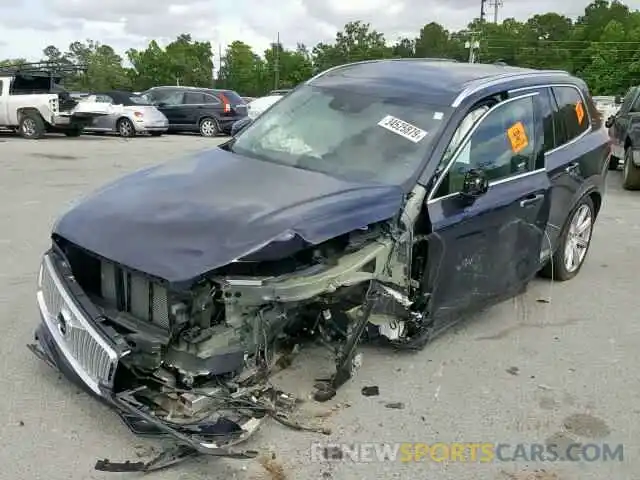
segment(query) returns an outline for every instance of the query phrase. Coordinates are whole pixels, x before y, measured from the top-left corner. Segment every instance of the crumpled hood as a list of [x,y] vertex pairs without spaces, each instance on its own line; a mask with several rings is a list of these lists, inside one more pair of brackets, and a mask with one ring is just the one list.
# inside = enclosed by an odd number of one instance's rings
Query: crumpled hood
[[243,157],[215,147],[182,160],[149,168],[121,178],[89,196],[62,216],[54,227],[53,233],[100,256],[165,280],[175,285],[188,283],[257,249],[284,233],[295,233],[309,243],[317,244],[360,227],[393,217],[401,208],[403,196],[400,186],[356,183],[338,179],[322,174]]

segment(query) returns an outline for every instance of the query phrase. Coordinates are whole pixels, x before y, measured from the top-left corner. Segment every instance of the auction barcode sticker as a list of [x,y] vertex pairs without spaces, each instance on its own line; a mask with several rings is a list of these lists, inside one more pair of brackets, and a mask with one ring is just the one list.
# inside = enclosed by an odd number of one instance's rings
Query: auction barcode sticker
[[388,115],[381,120],[378,125],[407,139],[415,143],[419,142],[426,136],[428,132],[395,117]]

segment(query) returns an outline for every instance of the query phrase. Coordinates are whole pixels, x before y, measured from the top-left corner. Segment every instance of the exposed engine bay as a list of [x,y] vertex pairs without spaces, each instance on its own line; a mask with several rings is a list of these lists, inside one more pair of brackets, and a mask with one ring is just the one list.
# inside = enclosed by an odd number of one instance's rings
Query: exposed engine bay
[[[402,215],[392,220],[377,223],[289,255],[252,261],[252,254],[212,272],[185,291],[172,291],[163,281],[100,258],[54,235],[54,245],[65,257],[76,281],[93,305],[98,308],[113,340],[118,342],[129,352],[120,359],[113,386],[114,394],[136,414],[140,412],[171,427],[174,431],[209,441],[217,435],[221,440],[215,442],[221,449],[242,441],[266,415],[287,423],[278,412],[279,405],[293,399],[269,386],[268,378],[273,372],[286,367],[286,360],[303,342],[316,341],[334,350],[336,373],[316,386],[315,400],[324,401],[333,397],[337,389],[352,376],[360,361],[356,348],[362,339],[381,339],[396,346],[409,348],[426,341],[429,331],[427,319],[428,295],[424,294],[421,277],[426,265],[426,232],[418,234],[417,220],[424,205],[425,189],[419,185],[407,198]],[[118,464],[102,464],[101,469],[113,471],[132,469]]]

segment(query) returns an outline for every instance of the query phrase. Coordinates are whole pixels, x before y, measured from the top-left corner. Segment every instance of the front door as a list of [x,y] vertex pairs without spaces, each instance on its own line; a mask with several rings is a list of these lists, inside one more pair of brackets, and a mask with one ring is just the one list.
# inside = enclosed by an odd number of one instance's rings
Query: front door
[[154,93],[154,99],[156,99],[156,106],[168,119],[170,128],[175,129],[183,129],[187,123],[184,102],[184,91],[180,90],[173,90],[166,92],[162,92],[156,95]]
[[[429,269],[426,288],[431,294],[431,313],[436,323],[435,328],[445,327],[466,312],[477,309],[518,292],[540,269],[540,257],[549,210],[549,194],[550,184],[543,162],[543,130],[540,122],[536,122],[536,93],[530,93],[509,99],[493,107],[476,124],[467,138],[458,148],[454,149],[441,182],[436,185],[426,205],[432,230],[429,240]],[[467,201],[460,194],[465,173],[471,169],[481,169],[490,181],[488,192],[472,201]]]

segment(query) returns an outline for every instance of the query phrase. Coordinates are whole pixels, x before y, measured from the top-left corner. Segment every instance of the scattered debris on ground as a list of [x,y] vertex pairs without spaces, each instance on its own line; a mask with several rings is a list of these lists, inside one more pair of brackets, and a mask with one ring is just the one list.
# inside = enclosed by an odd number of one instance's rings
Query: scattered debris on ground
[[405,408],[405,404],[401,402],[391,402],[385,404],[385,407],[391,409],[403,409]]
[[505,371],[508,373],[515,376],[519,375],[519,368],[514,366],[510,367]]
[[380,392],[379,391],[379,387],[377,386],[364,386],[361,391],[362,395],[367,397],[372,396],[378,396]]

